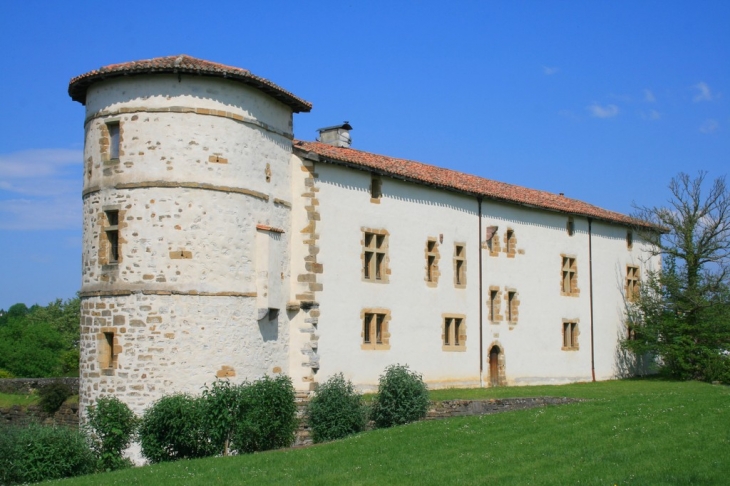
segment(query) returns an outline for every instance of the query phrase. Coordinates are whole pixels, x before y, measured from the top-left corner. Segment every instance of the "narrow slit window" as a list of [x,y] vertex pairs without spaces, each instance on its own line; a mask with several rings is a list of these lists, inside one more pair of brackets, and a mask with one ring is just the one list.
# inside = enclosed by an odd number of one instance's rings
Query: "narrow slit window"
[[626,238],[627,249],[631,250],[633,246],[633,232],[631,231],[627,231]]
[[364,336],[363,343],[367,344],[371,343],[371,322],[374,314],[365,314],[364,323],[363,338]]
[[451,329],[452,319],[448,318],[446,318],[444,324],[444,345],[449,345],[450,341],[449,336],[450,338]]
[[382,344],[383,342],[383,330],[384,314],[376,314],[376,344]]
[[490,297],[489,320],[495,322],[498,308],[497,310],[497,306],[498,290],[490,290]]
[[573,236],[575,228],[574,221],[573,217],[569,217],[567,223],[567,227],[566,227],[568,235]]
[[119,159],[120,149],[120,126],[118,122],[117,122],[107,124],[107,129],[109,133],[109,144],[110,142],[109,154],[110,160]]
[[116,361],[116,356],[114,352],[114,332],[104,332],[104,339],[106,368],[114,368]]
[[461,328],[462,319],[458,318],[454,319],[454,343],[455,347],[460,345],[459,334],[460,334]]
[[516,292],[511,291],[509,292],[508,293],[508,321],[510,322],[514,322],[515,318],[514,305]]

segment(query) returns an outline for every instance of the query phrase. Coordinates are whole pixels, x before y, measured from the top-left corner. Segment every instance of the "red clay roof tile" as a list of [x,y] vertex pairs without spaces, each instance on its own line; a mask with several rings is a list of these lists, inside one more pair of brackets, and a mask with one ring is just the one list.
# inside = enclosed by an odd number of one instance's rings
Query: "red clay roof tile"
[[633,226],[650,226],[643,222],[619,213],[603,209],[581,201],[556,194],[522,187],[405,159],[395,158],[347,148],[341,148],[318,142],[310,142],[294,140],[294,148],[306,152],[311,152],[330,162],[366,169],[400,178],[499,201],[517,204],[570,214],[589,217],[605,221]]
[[85,104],[87,88],[96,81],[117,77],[143,74],[166,73],[179,73],[226,78],[238,81],[258,89],[266,93],[291,107],[294,112],[310,112],[312,104],[296,96],[264,78],[258,77],[247,70],[204,60],[185,55],[156,58],[110,65],[89,72],[76,77],[70,81],[68,91],[73,100]]

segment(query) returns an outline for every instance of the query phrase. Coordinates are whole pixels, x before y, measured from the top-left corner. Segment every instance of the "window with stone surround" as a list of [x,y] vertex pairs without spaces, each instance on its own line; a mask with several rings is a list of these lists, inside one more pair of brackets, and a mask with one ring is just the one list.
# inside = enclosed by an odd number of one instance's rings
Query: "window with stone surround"
[[104,233],[107,245],[106,246],[106,264],[117,264],[119,261],[120,252],[119,241],[119,210],[105,210],[106,224],[104,228]]
[[375,203],[379,203],[382,195],[382,180],[381,176],[376,174],[372,174],[371,177],[370,193],[371,195],[371,202]]
[[440,258],[437,239],[433,238],[428,238],[426,244],[425,250],[426,266],[426,275],[425,279],[429,287],[436,287],[438,284],[438,279],[440,274],[438,268],[438,262]]
[[518,315],[519,301],[517,297],[517,292],[514,290],[509,290],[506,292],[507,296],[507,322],[514,324],[518,322]]
[[109,134],[109,156],[110,160],[118,160],[120,155],[120,125],[119,121],[113,121],[106,124],[107,130]]
[[493,323],[497,323],[502,320],[502,316],[499,314],[500,312],[501,301],[499,287],[495,286],[491,286],[489,289],[489,299],[488,303],[489,315],[489,321]]
[[454,285],[458,288],[466,288],[466,258],[465,243],[456,243],[454,251]]
[[99,355],[99,365],[102,370],[112,370],[117,368],[117,360],[118,352],[117,354],[115,332],[106,330],[108,331],[102,331],[99,342],[100,346]]
[[366,350],[385,350],[390,349],[389,339],[390,335],[389,331],[390,311],[385,309],[365,309],[361,312],[362,328],[361,336],[362,340],[361,349]]
[[460,314],[442,314],[442,351],[466,351],[466,323],[465,316]]
[[486,241],[490,256],[498,256],[500,251],[500,243],[498,235],[498,226],[490,226],[486,228]]
[[362,276],[363,280],[369,282],[384,283],[388,282],[389,269],[387,268],[388,260],[388,233],[384,230],[363,229]]
[[561,273],[561,295],[568,296],[579,296],[579,290],[577,284],[577,265],[575,256],[561,255],[562,260]]
[[571,350],[579,350],[578,339],[579,332],[578,329],[578,322],[574,321],[563,320],[563,330],[562,334],[563,342],[562,350],[570,351]]
[[516,245],[517,242],[514,231],[515,230],[509,229],[505,232],[504,241],[505,246],[503,251],[506,253],[508,258],[514,258],[517,252]]
[[625,288],[625,292],[626,300],[630,302],[636,302],[639,296],[640,290],[640,271],[638,266],[627,265],[626,281]]

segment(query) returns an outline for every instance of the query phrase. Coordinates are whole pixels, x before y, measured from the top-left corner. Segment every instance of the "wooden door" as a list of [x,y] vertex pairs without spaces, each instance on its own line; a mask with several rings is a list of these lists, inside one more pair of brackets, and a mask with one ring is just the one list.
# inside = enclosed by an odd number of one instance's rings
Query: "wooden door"
[[499,386],[499,359],[500,351],[499,347],[495,345],[491,348],[489,357],[490,373],[490,382],[491,386]]

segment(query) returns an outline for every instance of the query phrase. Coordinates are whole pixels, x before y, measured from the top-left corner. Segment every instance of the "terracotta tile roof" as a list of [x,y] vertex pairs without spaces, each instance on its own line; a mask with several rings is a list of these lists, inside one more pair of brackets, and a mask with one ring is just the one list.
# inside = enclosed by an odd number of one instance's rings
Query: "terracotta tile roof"
[[307,153],[313,153],[329,162],[365,169],[395,177],[494,200],[544,209],[569,214],[589,217],[605,221],[633,226],[649,226],[643,222],[619,213],[603,209],[581,201],[556,194],[522,187],[405,159],[394,158],[347,148],[341,148],[318,142],[309,142],[294,140],[294,148]]
[[226,78],[242,82],[266,93],[291,107],[294,112],[309,112],[312,107],[311,103],[299,98],[268,80],[257,76],[247,70],[204,60],[185,55],[179,55],[108,65],[73,78],[69,84],[68,92],[73,100],[85,104],[87,88],[93,83],[104,79],[131,75],[161,73],[181,73]]

